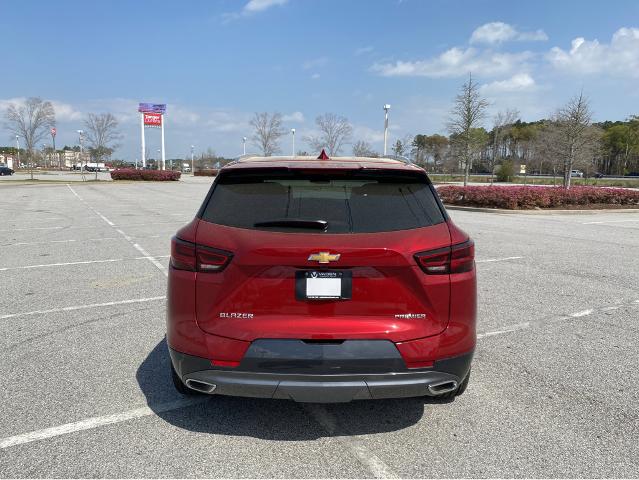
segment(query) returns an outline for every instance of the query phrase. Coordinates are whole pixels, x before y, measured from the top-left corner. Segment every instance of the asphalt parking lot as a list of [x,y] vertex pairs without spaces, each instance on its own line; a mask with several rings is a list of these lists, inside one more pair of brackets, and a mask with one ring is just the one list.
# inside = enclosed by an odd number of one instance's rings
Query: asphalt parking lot
[[448,403],[422,399],[367,401],[333,405],[305,405],[289,402],[220,397],[182,398],[172,387],[164,335],[164,300],[170,236],[194,215],[212,180],[188,177],[177,183],[1,185],[0,267],[0,477],[362,477],[639,477],[639,217],[637,213],[509,215],[452,211],[450,216],[476,240],[479,289],[479,338],[470,387],[464,395]]

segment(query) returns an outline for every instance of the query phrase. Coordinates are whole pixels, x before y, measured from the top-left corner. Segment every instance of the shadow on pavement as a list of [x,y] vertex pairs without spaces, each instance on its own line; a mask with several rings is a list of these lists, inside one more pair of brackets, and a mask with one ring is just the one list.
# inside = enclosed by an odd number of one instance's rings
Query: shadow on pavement
[[[247,436],[270,440],[290,441],[311,440],[327,436],[356,435],[389,432],[404,429],[418,422],[424,414],[424,404],[437,402],[422,398],[367,401],[356,401],[344,404],[301,404],[285,400],[258,399],[220,396],[204,397],[201,403],[167,411],[162,411],[161,405],[184,398],[174,390],[170,375],[170,361],[166,341],[162,340],[149,354],[137,370],[136,378],[149,406],[161,418],[175,426],[191,431],[222,435]],[[315,420],[318,416],[308,413],[322,408],[322,417],[332,424],[329,429],[330,433]]]

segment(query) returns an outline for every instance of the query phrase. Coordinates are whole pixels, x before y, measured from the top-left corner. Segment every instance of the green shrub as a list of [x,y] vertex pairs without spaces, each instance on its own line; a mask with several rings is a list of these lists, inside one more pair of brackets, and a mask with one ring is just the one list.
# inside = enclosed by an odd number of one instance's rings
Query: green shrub
[[514,175],[514,165],[512,160],[505,160],[498,168],[496,177],[498,182],[510,182]]

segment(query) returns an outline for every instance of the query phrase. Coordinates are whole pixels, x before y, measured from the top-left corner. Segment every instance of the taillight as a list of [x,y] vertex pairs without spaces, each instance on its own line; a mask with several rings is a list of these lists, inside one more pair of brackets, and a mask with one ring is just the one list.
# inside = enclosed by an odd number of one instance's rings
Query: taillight
[[474,242],[471,240],[448,247],[438,249],[415,254],[415,259],[424,272],[428,274],[438,274],[461,273],[471,271],[474,265]]
[[182,240],[173,236],[171,247],[171,266],[176,269],[201,272],[205,273],[222,271],[228,264],[232,257],[231,253],[224,251]]

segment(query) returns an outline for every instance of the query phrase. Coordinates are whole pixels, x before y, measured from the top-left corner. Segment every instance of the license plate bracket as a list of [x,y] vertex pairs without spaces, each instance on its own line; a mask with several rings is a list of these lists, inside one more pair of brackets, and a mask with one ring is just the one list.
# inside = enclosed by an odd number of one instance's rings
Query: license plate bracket
[[295,292],[297,300],[341,300],[350,299],[352,295],[352,272],[349,270],[304,270],[296,272]]

